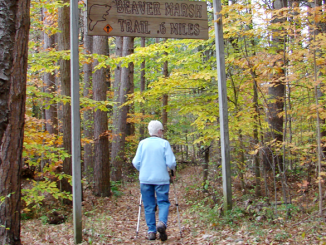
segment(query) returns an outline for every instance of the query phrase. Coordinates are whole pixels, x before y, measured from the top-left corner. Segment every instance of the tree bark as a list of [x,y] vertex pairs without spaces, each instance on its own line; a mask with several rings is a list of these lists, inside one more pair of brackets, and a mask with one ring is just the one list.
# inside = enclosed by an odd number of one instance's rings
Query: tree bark
[[239,171],[240,183],[242,190],[246,193],[245,181],[244,177],[245,179],[244,173],[246,168],[245,159],[244,149],[245,149],[243,137],[242,132],[242,130],[240,130],[238,131],[239,139],[239,165],[238,167]]
[[[70,6],[65,6],[60,8],[59,9],[58,18],[58,22],[59,30],[61,31],[58,35],[58,45],[59,51],[70,50]],[[72,155],[71,142],[71,103],[66,103],[62,105],[62,120],[63,142],[63,147],[67,152],[68,154]],[[63,59],[59,61],[60,69],[61,93],[66,96],[71,96],[70,73],[70,60],[65,60]],[[66,157],[63,162],[63,172],[66,174],[72,175],[72,161],[71,157]],[[63,178],[61,181],[61,185],[62,191],[72,192],[72,188],[67,179]],[[69,0],[64,0],[63,3],[69,3]]]
[[[315,94],[316,110],[317,126],[316,124],[317,132],[317,161],[318,177],[321,178],[321,160],[322,154],[321,141],[321,137],[325,135],[325,129],[323,133],[322,131],[321,133],[321,121],[322,121],[319,114],[319,100],[322,95],[321,86],[323,86],[323,84],[319,84],[321,85],[315,85]],[[315,23],[315,29],[313,35],[313,41],[316,42],[316,36],[322,31],[324,26],[324,32],[326,31],[325,27],[325,23],[322,23],[316,18],[317,10],[315,9],[314,15]],[[314,55],[313,53],[314,61],[314,80],[315,84],[317,84],[319,76],[324,74],[318,74],[318,70],[319,71],[321,67],[319,64],[317,67],[317,53],[321,51],[318,49],[314,49]],[[323,201],[322,186],[322,182],[320,178],[318,182],[319,196],[319,216],[321,216],[322,218],[323,212]],[[316,1],[316,6],[314,7],[321,6],[322,1]],[[321,56],[321,54],[318,55],[319,56]],[[320,15],[322,14],[321,12]]]
[[[84,146],[84,164],[83,168],[86,175],[90,175],[94,170],[94,145],[91,143],[86,143]],[[84,81],[84,88],[83,97],[93,98],[90,92],[91,88],[92,67],[92,63],[87,63],[83,65]],[[92,124],[93,118],[93,114],[91,110],[86,110],[83,114],[84,119],[83,122],[84,136],[88,139],[93,139],[94,134],[93,123]],[[87,36],[87,10],[84,13],[84,48],[86,54],[91,54],[93,51],[93,36]]]
[[[254,122],[253,137],[254,143],[257,147],[259,143],[258,129],[258,127],[259,121],[258,123],[259,117],[258,119],[259,113],[258,94],[257,84],[255,80],[254,79],[253,90],[254,94],[253,98],[254,110]],[[261,182],[260,178],[261,178],[260,170],[259,157],[258,153],[254,155],[254,161],[255,181],[255,194],[257,197],[261,196]]]
[[20,177],[22,162],[25,111],[26,91],[26,83],[28,48],[28,41],[30,22],[30,0],[3,0],[0,4],[0,31],[2,35],[0,42],[1,57],[0,62],[0,196],[6,198],[0,205],[0,244],[21,244],[20,235],[21,184]]
[[[108,127],[108,122],[107,111],[102,111],[98,109],[94,113],[94,134],[95,142],[94,175],[95,185],[94,194],[98,196],[107,197],[111,195],[110,188],[110,167],[109,154]],[[95,71],[93,77],[93,95],[95,101],[106,101],[106,96],[107,89],[106,80],[107,70],[104,68]],[[96,36],[94,39],[94,45],[93,52],[97,54],[106,55],[108,54],[108,37]],[[98,64],[98,60],[93,63],[93,69]]]
[[[265,139],[269,142],[275,139],[278,144],[281,144],[283,141],[283,116],[280,116],[280,113],[283,112],[285,89],[284,79],[285,75],[284,65],[283,54],[281,59],[274,60],[273,64],[275,72],[271,77],[270,81],[271,85],[268,89],[269,98],[269,102],[267,106],[267,120],[269,125],[270,131],[265,135]],[[278,56],[284,52],[284,38],[280,37],[279,30],[276,29],[272,31],[272,45],[276,47]],[[273,159],[270,158],[273,156],[273,147],[269,146],[265,151],[264,156],[268,162],[273,163]],[[284,0],[278,0],[274,2],[273,6],[275,10],[287,7],[287,2]],[[275,15],[271,23],[280,23],[284,22],[285,18],[276,18]],[[282,159],[277,153],[274,160],[276,164],[280,164],[281,165]],[[273,168],[277,168],[274,164]]]
[[210,146],[206,148],[204,152],[204,157],[205,159],[203,167],[203,191],[207,191],[207,189],[205,189],[206,183],[206,182],[208,179],[208,174],[209,160]]
[[[113,136],[111,158],[112,167],[111,172],[111,177],[113,181],[118,181],[122,180],[122,166],[124,162],[124,150],[126,131],[126,124],[128,108],[129,107],[125,106],[120,108],[115,107],[116,112],[114,113],[115,117],[114,118],[115,122],[114,123]],[[126,96],[130,90],[131,84],[130,86],[131,75],[134,72],[130,72],[133,66],[131,63],[126,67],[121,68],[121,81],[115,81],[115,88],[120,87],[119,92],[114,94],[119,96],[117,96],[118,105],[121,105],[126,102],[127,97]],[[132,53],[133,50],[134,38],[130,37],[124,37],[123,40],[122,56],[126,56]]]
[[[128,74],[129,88],[127,92],[129,94],[135,93],[134,92],[134,65],[133,63],[129,63],[128,68]],[[130,136],[135,134],[135,126],[133,122],[127,122],[126,129],[126,136]],[[129,45],[129,49],[127,53],[127,55],[134,53],[134,37],[133,39],[132,37],[131,42]],[[133,105],[128,105],[127,112],[127,114],[133,114],[134,112],[134,110]]]
[[[315,37],[321,33],[326,33],[326,25],[325,21],[321,21],[316,18],[315,19],[315,28],[313,32],[314,37]],[[320,134],[322,145],[322,153],[325,157],[326,153],[326,145],[325,147],[326,132],[325,127],[321,127],[320,130]],[[325,83],[321,82],[317,89],[318,100],[320,100],[325,94],[324,95],[325,87]],[[319,64],[316,68],[320,77],[324,76],[323,68],[324,64]],[[315,8],[319,8],[323,6],[323,4],[322,0],[316,0],[316,4]],[[318,58],[322,58],[324,52],[320,52],[322,51],[317,49],[316,54]],[[321,16],[323,15],[323,11],[324,10],[320,9],[319,10],[315,10],[315,16],[317,15]],[[326,119],[324,118],[319,118],[321,125],[325,125],[326,121]],[[322,107],[325,109],[325,106]]]
[[[164,94],[162,98],[162,122],[164,129],[165,132],[167,132],[168,128],[167,126],[168,118],[167,108],[168,104],[168,94]],[[164,66],[163,70],[166,71],[166,72],[163,73],[167,73],[167,65],[167,60],[164,64]],[[168,76],[163,75],[166,77]]]
[[[110,159],[112,168],[111,169],[111,180],[115,180],[114,174],[113,174],[115,166],[115,160],[118,156],[118,147],[119,125],[118,118],[120,114],[119,105],[120,92],[121,82],[121,71],[122,69],[121,64],[118,64],[116,69],[115,72],[115,78],[113,86],[114,94],[114,101],[115,103],[113,107],[113,121],[112,138],[111,157]],[[116,57],[122,57],[123,45],[123,37],[116,37]]]
[[[120,92],[121,74],[121,64],[118,64],[115,71],[115,78],[113,86],[114,94],[114,101],[115,103],[113,107],[113,133],[114,133],[118,125],[117,122],[117,118],[119,110],[118,111],[119,96]],[[116,57],[120,57],[122,56],[123,42],[123,37],[116,37]],[[115,135],[113,134],[113,138],[115,138]]]
[[[144,60],[141,64],[140,82],[140,91],[141,93],[145,91],[146,86],[145,71],[145,62]],[[140,127],[139,132],[140,130],[140,140],[144,139],[145,137],[145,128],[144,124],[141,124]],[[142,37],[141,40],[141,47],[145,47],[146,43],[145,37]],[[144,105],[145,104],[141,103],[141,111],[143,117],[145,114]],[[143,123],[143,120],[142,121]]]
[[[51,134],[58,134],[58,126],[57,111],[56,104],[50,104],[49,108],[45,110],[45,121],[46,119],[45,129]],[[44,83],[45,85],[44,90],[46,93],[53,94],[56,92],[56,85],[55,76],[54,72],[50,73],[45,73],[43,79],[44,79]],[[55,36],[47,33],[46,34],[46,30],[44,33],[44,50],[51,49],[49,48],[54,48],[55,44]],[[49,15],[48,17],[47,11],[45,8],[43,11],[43,22],[44,26],[50,26],[52,23],[48,19]],[[49,98],[46,98],[46,102],[47,104],[51,103]]]
[[[165,132],[167,132],[167,127],[168,115],[167,111],[168,101],[168,94],[164,94],[162,98],[162,122]],[[169,74],[168,69],[168,61],[165,61],[163,67],[163,74],[164,78],[168,78]],[[167,55],[167,53],[164,54]],[[167,40],[166,38],[165,41]]]

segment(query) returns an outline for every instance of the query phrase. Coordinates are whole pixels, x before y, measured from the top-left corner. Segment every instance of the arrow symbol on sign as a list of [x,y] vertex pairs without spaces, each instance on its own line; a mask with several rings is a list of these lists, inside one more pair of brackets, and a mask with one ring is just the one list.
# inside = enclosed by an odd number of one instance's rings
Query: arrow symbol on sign
[[103,28],[105,32],[109,33],[114,29],[108,24]]

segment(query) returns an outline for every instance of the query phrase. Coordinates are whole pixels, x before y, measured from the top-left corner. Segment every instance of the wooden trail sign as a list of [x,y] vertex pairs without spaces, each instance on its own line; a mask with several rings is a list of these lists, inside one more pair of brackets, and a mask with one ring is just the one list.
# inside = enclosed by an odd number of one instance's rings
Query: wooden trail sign
[[207,6],[206,2],[194,1],[158,0],[94,0],[87,0],[87,15],[88,35],[105,36],[121,36],[144,37],[176,38],[191,39],[208,39],[208,29]]

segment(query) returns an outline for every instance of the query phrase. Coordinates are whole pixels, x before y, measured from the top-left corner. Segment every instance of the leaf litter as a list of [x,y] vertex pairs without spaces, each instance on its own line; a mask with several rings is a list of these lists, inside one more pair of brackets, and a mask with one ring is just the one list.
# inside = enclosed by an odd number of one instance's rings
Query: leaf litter
[[[140,194],[138,182],[129,182],[120,187],[121,195],[102,198],[93,196],[90,189],[84,190],[84,196],[82,210],[83,215],[82,220],[83,224],[82,233],[82,244],[143,244],[147,245],[166,244],[176,245],[183,244],[199,244],[203,245],[222,244],[326,244],[325,216],[319,218],[313,212],[298,214],[295,218],[287,220],[283,219],[256,221],[254,217],[240,217],[240,221],[230,220],[229,224],[225,222],[220,224],[221,216],[217,216],[216,222],[209,221],[202,217],[202,213],[196,207],[200,200],[208,195],[197,191],[201,188],[200,177],[198,173],[198,167],[190,166],[179,171],[177,180],[175,182],[180,215],[182,238],[180,235],[174,189],[172,185],[170,189],[170,202],[171,202],[167,232],[168,240],[164,242],[157,240],[151,241],[147,239],[147,228],[144,217],[144,210],[142,206],[138,237],[136,237],[136,233]],[[54,225],[46,224],[39,219],[22,220],[21,235],[22,244],[74,244],[74,229],[72,221],[72,207],[66,212],[67,218],[65,223]],[[197,190],[189,190],[189,186],[198,186]],[[240,195],[238,192],[232,195]]]

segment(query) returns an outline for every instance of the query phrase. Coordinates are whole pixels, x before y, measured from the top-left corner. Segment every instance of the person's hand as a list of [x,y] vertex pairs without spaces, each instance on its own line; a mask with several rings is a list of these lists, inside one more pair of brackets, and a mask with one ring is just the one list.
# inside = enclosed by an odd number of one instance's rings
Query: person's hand
[[173,183],[175,181],[176,177],[175,173],[172,169],[170,172],[170,183]]

